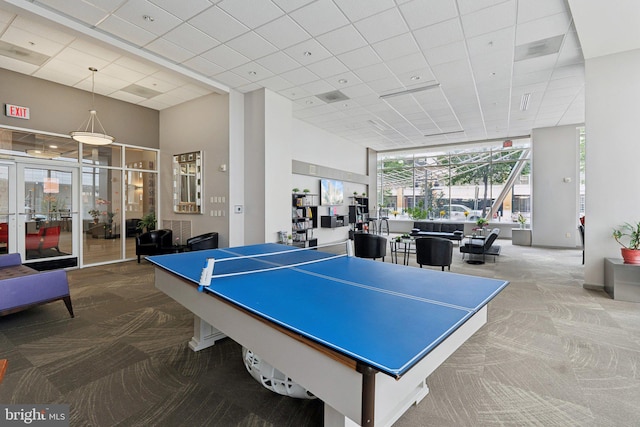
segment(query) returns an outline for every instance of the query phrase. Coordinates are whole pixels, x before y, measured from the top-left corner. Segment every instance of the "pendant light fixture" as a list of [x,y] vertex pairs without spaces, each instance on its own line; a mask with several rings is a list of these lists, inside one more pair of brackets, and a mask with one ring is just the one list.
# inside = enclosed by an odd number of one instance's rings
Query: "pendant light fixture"
[[[94,107],[95,95],[94,89],[95,83],[95,74],[98,70],[93,67],[89,67],[89,69],[92,73],[92,103],[89,117],[84,128],[84,131],[75,131],[70,133],[70,136],[76,141],[91,145],[108,145],[114,142],[115,138],[107,134],[103,126],[97,116],[97,112]],[[100,129],[95,128],[96,122]],[[101,129],[102,133],[96,131]]]

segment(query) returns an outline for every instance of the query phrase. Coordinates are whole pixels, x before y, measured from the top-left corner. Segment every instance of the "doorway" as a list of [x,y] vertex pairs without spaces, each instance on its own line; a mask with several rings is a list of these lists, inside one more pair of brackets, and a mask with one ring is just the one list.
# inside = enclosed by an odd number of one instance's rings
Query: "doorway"
[[8,233],[15,235],[15,242],[8,238],[8,247],[20,253],[24,262],[54,267],[69,267],[78,265],[78,259],[77,218],[77,198],[75,186],[78,180],[78,169],[50,164],[16,163],[16,204],[15,227],[10,220]]

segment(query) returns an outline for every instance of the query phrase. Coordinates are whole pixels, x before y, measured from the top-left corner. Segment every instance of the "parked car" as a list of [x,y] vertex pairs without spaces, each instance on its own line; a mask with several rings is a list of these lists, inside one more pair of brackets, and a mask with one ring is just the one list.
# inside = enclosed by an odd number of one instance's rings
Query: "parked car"
[[[444,206],[441,210],[445,211],[445,216],[450,219],[461,220],[467,219],[468,220],[477,220],[481,216],[482,212],[478,210],[472,210],[465,205],[457,204],[451,204],[449,212],[449,205]],[[469,212],[467,216],[465,216],[465,212]]]

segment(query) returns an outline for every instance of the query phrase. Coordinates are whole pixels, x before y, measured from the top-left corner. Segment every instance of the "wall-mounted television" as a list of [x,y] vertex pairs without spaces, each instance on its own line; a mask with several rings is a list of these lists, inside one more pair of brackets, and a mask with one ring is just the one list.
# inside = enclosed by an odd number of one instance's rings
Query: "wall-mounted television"
[[334,205],[340,205],[344,203],[344,189],[343,182],[335,180],[327,179],[322,178],[320,182],[320,187],[321,205],[329,206]]

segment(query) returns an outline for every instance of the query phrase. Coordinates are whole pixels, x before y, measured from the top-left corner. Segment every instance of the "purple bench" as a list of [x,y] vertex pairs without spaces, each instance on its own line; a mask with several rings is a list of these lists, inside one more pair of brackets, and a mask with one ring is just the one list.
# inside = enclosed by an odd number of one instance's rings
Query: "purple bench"
[[59,300],[63,301],[72,318],[74,317],[66,273],[64,270],[57,270],[40,272],[22,264],[21,257],[17,252],[12,254],[0,255],[0,316],[6,315],[26,309],[32,306]]

